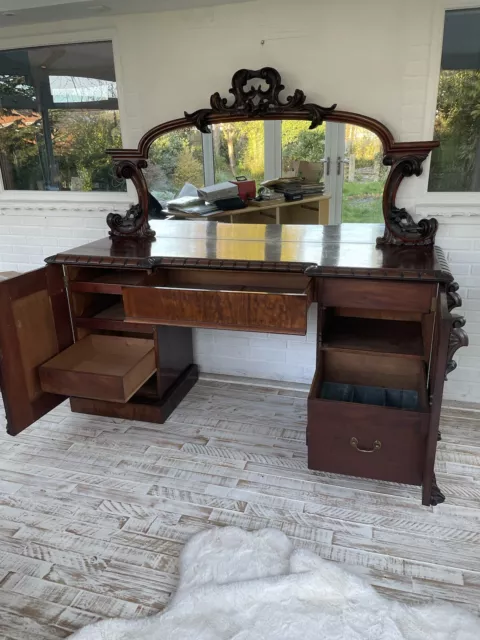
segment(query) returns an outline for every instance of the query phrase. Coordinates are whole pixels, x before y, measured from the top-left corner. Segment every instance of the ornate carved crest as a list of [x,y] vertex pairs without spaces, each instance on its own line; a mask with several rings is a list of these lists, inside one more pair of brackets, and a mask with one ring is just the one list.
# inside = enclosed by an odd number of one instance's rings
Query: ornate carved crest
[[[229,106],[227,98],[222,98],[218,91],[210,97],[210,109],[201,109],[191,114],[185,113],[185,118],[203,133],[211,133],[208,126],[211,116],[219,114],[250,117],[248,118],[264,117],[270,114],[279,115],[294,111],[303,111],[310,116],[311,122],[310,129],[317,127],[335,110],[336,104],[329,107],[324,107],[314,104],[306,104],[306,94],[297,88],[283,103],[279,94],[285,89],[278,71],[270,67],[265,67],[259,70],[253,70],[241,69],[232,76],[232,87],[228,90],[234,97],[233,103]],[[249,83],[255,79],[260,79],[266,83],[267,89],[262,89],[261,85],[248,87]]]

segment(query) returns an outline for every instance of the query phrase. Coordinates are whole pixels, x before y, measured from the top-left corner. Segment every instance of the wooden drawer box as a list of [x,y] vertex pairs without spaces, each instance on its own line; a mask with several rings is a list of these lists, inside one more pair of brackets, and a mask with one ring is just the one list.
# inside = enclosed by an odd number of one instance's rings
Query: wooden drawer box
[[123,287],[123,297],[126,319],[132,321],[167,325],[208,327],[304,335],[307,327],[307,312],[312,299],[312,289],[311,280],[302,274],[262,273],[196,270],[167,269],[158,271],[145,279],[144,286]]
[[[405,360],[407,368],[403,373],[398,371],[399,359],[393,359],[397,369],[391,366],[391,359],[384,356],[375,356],[371,369],[378,369],[377,373],[370,377],[354,363],[350,367],[346,354],[324,353],[321,358],[308,400],[308,465],[310,469],[328,472],[418,485],[422,483],[429,415],[425,396],[423,363],[418,360]],[[397,389],[412,389],[418,392],[419,402],[418,411],[368,404],[321,399],[322,384],[325,380],[356,385],[371,385]],[[362,355],[363,362],[370,357]],[[382,371],[382,358],[386,366]]]
[[395,311],[406,311],[426,313],[432,311],[432,299],[436,297],[437,285],[429,283],[395,282],[341,278],[331,279],[325,277],[320,288],[320,302],[325,307],[341,307]]
[[154,344],[153,340],[102,335],[90,335],[76,343],[41,366],[39,370],[40,382],[43,391],[66,396],[74,396],[116,402],[127,402],[142,385],[152,376],[156,369]]

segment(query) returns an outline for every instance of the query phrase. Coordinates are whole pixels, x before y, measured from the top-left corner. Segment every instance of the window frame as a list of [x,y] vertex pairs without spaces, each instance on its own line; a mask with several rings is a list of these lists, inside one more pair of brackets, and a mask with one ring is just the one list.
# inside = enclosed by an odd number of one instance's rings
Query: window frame
[[[444,28],[446,12],[450,10],[473,9],[480,9],[480,0],[440,0],[434,5],[431,27],[432,35],[428,68],[427,86],[423,130],[423,136],[425,140],[433,139],[439,82],[440,78]],[[431,161],[431,153],[423,165],[423,174],[417,181],[417,188],[414,195],[416,206],[416,213],[420,215],[470,215],[475,214],[480,216],[480,192],[429,191],[428,187]]]
[[[80,30],[70,33],[57,33],[8,37],[1,40],[0,51],[50,46],[76,44],[83,44],[108,41],[112,43],[114,66],[116,80],[120,120],[120,128],[123,142],[129,137],[125,121],[123,108],[124,100],[124,84],[122,78],[122,70],[120,59],[117,32],[111,28],[101,28],[99,29]],[[138,201],[136,191],[131,181],[127,181],[127,190],[123,192],[96,191],[92,192],[77,191],[5,190],[2,173],[0,170],[0,208],[10,203],[27,202],[34,202],[40,205],[49,203],[56,204],[60,202],[67,203],[103,203],[127,205],[134,201]]]

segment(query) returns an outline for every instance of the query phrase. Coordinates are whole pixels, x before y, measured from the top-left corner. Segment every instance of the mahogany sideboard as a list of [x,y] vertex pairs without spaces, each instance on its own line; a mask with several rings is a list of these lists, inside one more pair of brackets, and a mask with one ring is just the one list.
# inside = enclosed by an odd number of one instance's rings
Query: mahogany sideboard
[[0,282],[0,379],[10,435],[17,434],[69,397],[72,411],[162,423],[196,383],[198,372],[193,358],[192,327],[198,327],[301,335],[306,333],[308,309],[313,302],[318,304],[316,368],[308,401],[308,467],[312,469],[423,486],[423,505],[436,504],[444,499],[435,482],[434,467],[445,374],[454,369],[453,353],[467,341],[462,319],[450,313],[461,301],[440,247],[376,246],[375,239],[383,226],[366,224],[327,226],[222,224],[217,222],[159,221],[154,224],[156,239],[106,238],[48,258],[47,267]]

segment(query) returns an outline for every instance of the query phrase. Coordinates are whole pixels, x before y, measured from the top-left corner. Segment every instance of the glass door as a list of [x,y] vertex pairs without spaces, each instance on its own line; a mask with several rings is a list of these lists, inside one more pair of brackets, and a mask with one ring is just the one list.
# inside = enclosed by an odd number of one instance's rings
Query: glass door
[[326,139],[326,186],[332,197],[330,211],[330,224],[338,224],[342,222],[350,222],[379,223],[383,222],[382,205],[383,191],[389,168],[382,164],[383,152],[381,141],[375,134],[364,128],[349,124],[328,123]]

